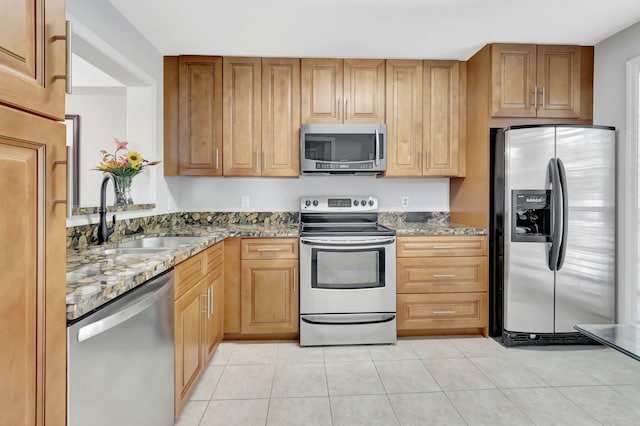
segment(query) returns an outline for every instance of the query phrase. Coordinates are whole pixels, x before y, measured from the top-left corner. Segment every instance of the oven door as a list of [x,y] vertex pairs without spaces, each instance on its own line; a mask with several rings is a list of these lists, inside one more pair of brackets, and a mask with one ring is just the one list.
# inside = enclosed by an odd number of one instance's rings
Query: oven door
[[395,257],[396,243],[393,237],[301,237],[300,242],[300,314],[370,313],[396,312],[396,278]]

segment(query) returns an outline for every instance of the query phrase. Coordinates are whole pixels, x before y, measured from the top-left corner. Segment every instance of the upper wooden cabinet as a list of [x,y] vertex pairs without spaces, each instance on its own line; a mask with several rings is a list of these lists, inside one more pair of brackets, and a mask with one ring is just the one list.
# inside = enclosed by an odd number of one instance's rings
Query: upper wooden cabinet
[[590,119],[592,115],[593,57],[593,47],[507,44],[493,44],[491,48],[491,116],[498,117],[579,118]]
[[65,0],[3,0],[2,15],[0,19],[0,103],[58,120],[64,120],[65,112],[65,80],[66,76],[65,61],[66,56],[65,39]]
[[178,115],[179,139],[179,175],[222,176],[222,58],[218,57],[190,56],[180,56],[179,60],[179,111]]
[[302,59],[302,123],[385,123],[385,61],[380,59]]
[[224,101],[223,110],[224,176],[266,176],[295,177],[299,176],[299,159],[300,93],[300,68],[298,59],[246,58],[230,58],[224,57],[223,86]]
[[456,61],[433,61],[387,60],[386,108],[387,113],[388,166],[385,176],[464,176],[464,138],[466,86],[464,63]]

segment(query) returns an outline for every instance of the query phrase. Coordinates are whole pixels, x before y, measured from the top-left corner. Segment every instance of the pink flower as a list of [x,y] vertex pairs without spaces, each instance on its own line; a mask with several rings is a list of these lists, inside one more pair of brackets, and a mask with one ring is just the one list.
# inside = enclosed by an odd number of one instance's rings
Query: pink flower
[[128,142],[126,141],[121,141],[114,137],[114,140],[116,144],[116,152],[119,150],[123,149],[127,149],[127,146]]
[[127,166],[128,162],[126,158],[122,156],[121,156],[118,161],[120,165],[125,166]]

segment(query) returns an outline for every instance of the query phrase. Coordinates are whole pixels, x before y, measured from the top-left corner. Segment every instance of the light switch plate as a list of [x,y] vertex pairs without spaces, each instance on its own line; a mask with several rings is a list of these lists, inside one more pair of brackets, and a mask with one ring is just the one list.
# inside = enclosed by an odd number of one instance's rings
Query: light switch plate
[[250,199],[248,195],[243,195],[241,198],[241,206],[244,207],[249,207],[250,203]]

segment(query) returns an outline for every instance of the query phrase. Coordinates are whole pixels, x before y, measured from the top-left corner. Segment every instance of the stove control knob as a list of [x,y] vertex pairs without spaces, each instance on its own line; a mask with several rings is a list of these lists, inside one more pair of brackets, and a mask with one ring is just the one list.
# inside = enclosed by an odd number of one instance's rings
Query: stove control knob
[[374,205],[374,201],[373,200],[369,200],[368,204],[370,205],[368,206],[373,206]]
[[314,206],[318,206],[319,203],[318,200],[313,200],[313,204]]
[[362,206],[365,207],[367,203],[366,204],[366,200],[362,200],[361,203]]
[[307,199],[305,202],[305,206],[309,207],[311,205],[311,201]]
[[360,205],[359,204],[359,202],[357,199],[353,201],[353,205],[356,206]]

